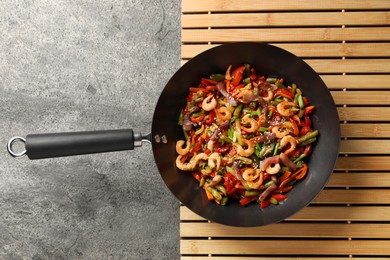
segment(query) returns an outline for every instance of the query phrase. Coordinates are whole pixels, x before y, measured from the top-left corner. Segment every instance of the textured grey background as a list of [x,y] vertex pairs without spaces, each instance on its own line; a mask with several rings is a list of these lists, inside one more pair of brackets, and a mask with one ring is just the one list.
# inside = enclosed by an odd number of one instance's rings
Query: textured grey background
[[128,128],[133,127],[135,131],[146,133],[150,131],[154,107],[165,84],[180,65],[180,1],[174,0],[147,1],[137,0],[83,1],[79,0],[2,0],[0,4],[0,109],[0,168],[0,259],[179,259],[179,204],[164,184],[154,163],[151,146],[146,145],[134,151],[31,161],[26,158],[14,159],[9,156],[5,148],[8,139],[15,135],[24,136],[31,133]]

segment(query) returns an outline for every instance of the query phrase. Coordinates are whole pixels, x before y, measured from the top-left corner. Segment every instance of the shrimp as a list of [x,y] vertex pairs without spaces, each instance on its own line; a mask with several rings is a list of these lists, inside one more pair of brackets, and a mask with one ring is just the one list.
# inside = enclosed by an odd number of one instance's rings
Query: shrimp
[[267,91],[267,97],[263,97],[264,100],[268,102],[271,101],[274,95],[273,91],[271,91],[273,90],[269,88]]
[[234,145],[239,155],[247,157],[253,154],[254,150],[254,143],[253,141],[242,138],[242,142],[247,145],[247,148],[245,150],[240,144],[236,143],[233,143],[233,147]]
[[285,128],[281,126],[276,126],[274,127],[273,127],[271,131],[274,133],[277,138],[282,138],[289,134],[289,133],[288,129]]
[[210,95],[204,99],[202,103],[202,109],[206,111],[210,111],[214,109],[217,105],[217,102],[213,95]]
[[183,148],[183,146],[185,142],[184,140],[178,140],[176,143],[176,152],[181,155],[186,155],[190,150],[190,140],[187,140],[185,148]]
[[222,106],[218,108],[219,115],[221,120],[223,121],[230,120],[232,116],[232,112],[226,107]]
[[[256,131],[259,127],[259,126],[258,122],[254,119],[249,117],[244,117],[241,121],[241,129],[248,133],[252,133]],[[244,125],[246,124],[250,124],[250,127],[245,127]]]
[[214,149],[214,141],[213,140],[209,140],[207,144],[207,149],[211,151],[212,153]]
[[281,149],[285,147],[288,143],[290,144],[290,148],[283,153],[288,154],[295,150],[297,143],[296,139],[292,136],[291,135],[287,135],[283,137],[280,142],[280,147]]
[[220,167],[221,163],[221,157],[219,153],[213,153],[209,155],[208,160],[208,166],[212,169],[216,168],[216,171],[218,171]]
[[269,165],[266,169],[266,172],[272,175],[275,174],[277,174],[280,170],[281,168],[279,163],[277,163]]
[[252,189],[258,189],[259,187],[263,182],[263,175],[261,171],[262,170],[256,169],[258,170],[251,168],[245,168],[242,175],[243,178],[246,182],[248,186]]
[[283,116],[292,116],[294,113],[295,112],[299,110],[297,107],[297,105],[293,102],[281,101],[277,106],[277,111]]
[[189,162],[182,162],[183,155],[179,155],[176,160],[176,165],[180,170],[187,171],[195,170],[196,166],[200,160],[207,160],[208,158],[207,154],[205,153],[199,153],[201,154],[194,155]]

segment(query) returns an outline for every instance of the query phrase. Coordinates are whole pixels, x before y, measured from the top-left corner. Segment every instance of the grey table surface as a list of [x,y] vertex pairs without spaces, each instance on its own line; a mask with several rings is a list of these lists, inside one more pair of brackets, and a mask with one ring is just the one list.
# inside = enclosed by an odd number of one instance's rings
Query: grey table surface
[[84,0],[2,0],[0,4],[0,72],[0,159],[0,259],[179,259],[179,203],[164,184],[155,165],[150,144],[133,151],[119,152],[30,161],[26,158],[14,159],[6,151],[6,143],[13,136],[34,133],[132,128],[137,132],[148,133],[151,129],[153,112],[160,93],[169,79],[180,66],[180,1],[174,0],[147,1],[137,0],[110,0],[104,1]]

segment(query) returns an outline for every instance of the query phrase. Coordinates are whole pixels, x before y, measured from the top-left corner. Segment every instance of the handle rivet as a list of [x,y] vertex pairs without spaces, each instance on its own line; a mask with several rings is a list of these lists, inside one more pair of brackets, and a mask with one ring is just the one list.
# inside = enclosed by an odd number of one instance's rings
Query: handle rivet
[[168,141],[166,135],[162,135],[161,138],[163,143],[166,144]]
[[157,133],[154,137],[154,138],[156,142],[156,143],[160,143],[161,142],[161,138]]

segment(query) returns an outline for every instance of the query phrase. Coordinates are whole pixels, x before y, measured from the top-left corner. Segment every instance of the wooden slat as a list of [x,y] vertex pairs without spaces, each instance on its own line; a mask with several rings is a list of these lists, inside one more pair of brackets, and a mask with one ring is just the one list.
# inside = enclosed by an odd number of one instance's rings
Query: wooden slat
[[386,255],[390,256],[390,240],[304,240],[281,240],[274,241],[276,240],[181,240],[180,245],[180,251],[184,254],[237,254],[242,255],[248,254],[250,255],[259,254],[296,255],[373,255],[371,256],[377,255],[381,256]]
[[377,187],[390,188],[390,172],[372,173],[333,173],[330,178],[325,187]]
[[390,204],[390,190],[374,189],[367,189],[349,190],[351,189],[341,190],[326,189],[322,191],[313,202],[314,203],[327,204],[331,203],[332,204],[372,204],[370,205],[379,204]]
[[376,141],[370,140],[341,140],[341,144],[340,151],[341,154],[386,154],[386,155],[390,154],[390,140],[374,140]]
[[321,75],[322,79],[329,88],[334,89],[342,89],[346,88],[351,89],[367,89],[371,88],[378,89],[390,89],[390,75]]
[[[180,223],[180,235],[182,238],[189,237],[256,237],[270,237],[313,238],[317,237],[328,238],[390,238],[390,224],[374,223],[365,224],[331,223],[295,223],[291,222],[279,223],[262,227],[243,228],[237,227],[231,227],[214,223],[196,223]],[[371,231],[376,230],[376,232]]]
[[[290,52],[300,57],[386,57],[390,56],[390,43],[375,43],[369,43],[301,43],[297,44],[291,43],[272,44]],[[219,44],[186,44],[181,47],[182,58],[189,59],[200,53],[218,45]]]
[[182,0],[182,13],[201,12],[206,12],[210,11],[215,12],[223,12],[230,11],[234,12],[243,11],[277,11],[281,10],[283,11],[306,10],[340,10],[344,9],[351,10],[359,10],[363,9],[367,10],[374,9],[388,9],[389,5],[387,0],[356,1],[354,0],[334,0],[322,1],[300,0],[291,1],[287,0],[271,1],[245,0],[238,1],[222,0]]
[[386,206],[342,206],[338,207],[330,206],[322,206],[320,207],[310,206],[303,209],[291,217],[290,216],[289,220],[300,221],[390,221],[390,215],[389,213],[390,207]]
[[200,42],[224,42],[251,41],[274,42],[316,42],[339,41],[381,41],[390,40],[390,27],[355,27],[351,28],[345,27],[347,28],[283,28],[239,29],[215,29],[211,30],[203,29],[182,29],[182,43]]
[[390,73],[390,59],[321,59],[319,60],[304,60],[318,73]]
[[[297,213],[288,219],[290,221],[390,221],[390,206],[340,206],[336,207],[332,206],[316,206],[310,205]],[[200,221],[205,219],[194,213],[183,205],[180,209],[180,216],[181,220],[188,221]]]
[[349,137],[354,138],[358,137],[362,138],[389,138],[390,136],[390,124],[368,123],[366,124],[357,123],[353,124],[340,124],[341,132],[341,136],[344,137]]
[[239,13],[217,14],[200,14],[182,15],[182,27],[185,28],[231,27],[229,28],[242,27],[259,27],[286,26],[290,27],[295,26],[319,26],[352,25],[385,25],[390,24],[390,12],[328,12],[282,13],[271,12],[273,13]]
[[365,108],[359,107],[340,107],[338,108],[337,108],[340,120],[343,121],[365,121],[369,122],[382,121],[386,121],[386,122],[390,121],[390,108],[388,107],[363,107]]
[[332,91],[331,93],[334,100],[336,104],[357,105],[390,105],[390,91]]
[[337,160],[335,168],[337,170],[350,170],[361,171],[378,170],[385,171],[390,169],[390,157],[388,156],[351,156],[343,157],[345,156],[340,156]]

